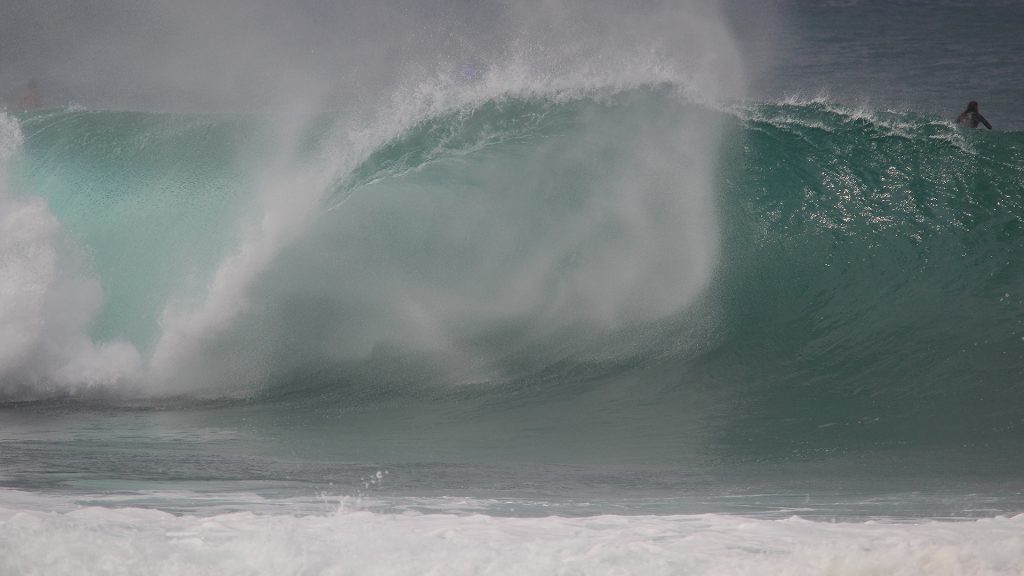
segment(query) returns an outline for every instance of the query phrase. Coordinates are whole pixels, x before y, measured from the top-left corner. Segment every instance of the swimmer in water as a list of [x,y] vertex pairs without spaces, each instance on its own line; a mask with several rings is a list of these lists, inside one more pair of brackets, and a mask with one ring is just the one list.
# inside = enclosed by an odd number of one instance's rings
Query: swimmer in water
[[978,109],[978,102],[970,100],[965,111],[960,114],[957,120],[957,123],[962,126],[973,128],[977,128],[982,123],[987,129],[991,130],[992,126],[980,113]]

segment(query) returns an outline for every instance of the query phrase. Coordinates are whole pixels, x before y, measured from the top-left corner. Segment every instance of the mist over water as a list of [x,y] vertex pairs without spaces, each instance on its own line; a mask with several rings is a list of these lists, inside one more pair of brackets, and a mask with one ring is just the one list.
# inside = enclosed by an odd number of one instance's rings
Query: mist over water
[[90,107],[141,110],[208,111],[347,109],[378,106],[393,94],[446,75],[459,79],[519,61],[522,72],[531,76],[574,77],[586,68],[613,81],[626,71],[624,64],[643,54],[680,73],[682,67],[707,89],[735,92],[740,76],[730,33],[716,3],[650,1],[628,6],[612,2],[467,2],[454,0],[394,1],[377,3],[304,0],[269,2],[229,0],[137,3],[130,6],[104,0],[50,2],[43,6],[17,0],[5,7],[4,44],[6,51],[5,85],[20,87],[33,78],[53,104],[76,102]]
[[[535,328],[548,332],[577,324],[605,330],[628,321],[648,321],[679,311],[707,282],[716,254],[711,192],[717,124],[710,114],[660,101],[658,114],[600,120],[603,99],[646,87],[664,86],[665,99],[708,104],[741,93],[743,70],[718,8],[700,3],[651,3],[631,8],[553,4],[320,5],[315,3],[239,7],[230,1],[203,5],[199,10],[145,3],[123,14],[100,2],[74,8],[84,14],[75,34],[108,38],[101,45],[81,40],[76,51],[94,72],[89,82],[60,68],[70,59],[31,59],[50,84],[81,92],[87,100],[130,107],[263,112],[223,149],[237,175],[229,192],[240,196],[218,224],[228,236],[215,260],[156,252],[145,256],[174,267],[162,286],[149,286],[148,310],[116,311],[120,301],[103,303],[104,275],[119,276],[119,271],[93,270],[89,256],[73,256],[81,236],[70,241],[44,205],[29,198],[50,194],[54,174],[34,173],[15,194],[53,221],[32,247],[47,251],[64,280],[46,275],[35,298],[56,302],[62,285],[78,283],[74,317],[56,345],[58,364],[95,366],[96,378],[55,377],[50,372],[75,373],[75,369],[33,370],[8,389],[71,390],[116,382],[128,393],[248,394],[266,380],[270,365],[290,364],[267,349],[269,337],[239,334],[241,321],[264,322],[270,301],[257,301],[252,292],[288,248],[324,224],[326,211],[342,215],[366,195],[389,196],[369,183],[352,186],[352,173],[384,146],[401,146],[408,130],[447,131],[427,154],[459,156],[446,137],[466,138],[456,146],[505,146],[504,138],[551,137],[548,116],[568,115],[567,159],[589,174],[575,184],[537,158],[527,159],[518,169],[558,177],[557,184],[539,177],[525,187],[492,184],[513,169],[507,162],[475,170],[479,192],[496,201],[492,225],[509,228],[503,239],[518,243],[529,227],[511,222],[520,208],[502,205],[506,196],[528,204],[567,185],[593,197],[575,203],[581,212],[547,224],[550,246],[521,247],[514,269],[490,270],[490,278],[474,278],[468,271],[427,289],[415,275],[362,286],[361,290],[389,296],[375,304],[384,319],[368,332],[364,323],[339,318],[351,333],[339,350],[324,350],[329,357],[364,354],[381,340],[459,357],[473,356],[451,342],[474,337],[452,323],[537,322],[545,309],[555,313]],[[179,154],[172,141],[190,124],[208,122],[213,130],[228,130],[229,121],[182,119],[176,122],[121,123],[122,133],[103,130],[111,141],[100,145],[114,154],[128,152],[157,170],[143,148]],[[28,139],[51,137],[47,132],[72,128],[45,154],[90,157],[96,127],[86,112],[26,117]],[[116,181],[110,172],[95,193],[149,196],[146,186],[169,185],[162,193],[211,194],[200,187],[176,184],[164,176]],[[144,229],[113,232],[79,221],[108,245],[139,242]],[[358,242],[332,246],[333,256],[388,257]],[[511,249],[496,240],[472,256],[478,267]],[[598,177],[587,153],[611,155],[616,161],[599,170],[606,183],[586,180]],[[116,344],[100,344],[89,332],[97,319]],[[483,221],[467,213],[443,225],[456,230],[468,221],[482,229]],[[322,279],[313,293],[325,298],[340,278]],[[22,5],[15,16],[28,22],[46,15]],[[180,214],[183,234],[194,233],[195,214]],[[202,359],[221,344],[234,352],[228,358]],[[535,117],[515,118],[516,108],[535,104]],[[29,46],[47,45],[46,39],[18,36]],[[664,120],[678,127],[669,138],[658,122]],[[198,130],[195,145],[214,146]],[[140,329],[139,313],[157,326]],[[10,126],[11,140],[20,139],[18,126]],[[117,68],[118,80],[103,81]]]

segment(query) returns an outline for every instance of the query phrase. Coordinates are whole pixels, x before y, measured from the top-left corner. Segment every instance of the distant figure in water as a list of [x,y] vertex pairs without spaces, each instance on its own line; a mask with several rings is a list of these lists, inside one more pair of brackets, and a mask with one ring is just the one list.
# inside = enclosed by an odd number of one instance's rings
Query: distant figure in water
[[980,113],[978,109],[978,102],[970,100],[965,111],[960,114],[957,120],[957,123],[962,126],[973,128],[977,128],[982,123],[987,129],[991,130],[992,126]]
[[42,102],[41,96],[35,81],[30,81],[22,93],[20,100],[21,107],[26,110],[33,109],[40,107]]

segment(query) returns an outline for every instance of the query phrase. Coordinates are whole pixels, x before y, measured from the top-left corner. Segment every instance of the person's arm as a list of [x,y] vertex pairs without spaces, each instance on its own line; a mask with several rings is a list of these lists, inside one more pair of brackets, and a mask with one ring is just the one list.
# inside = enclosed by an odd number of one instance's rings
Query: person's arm
[[991,130],[992,126],[980,113],[976,113],[977,117],[980,121],[987,129]]

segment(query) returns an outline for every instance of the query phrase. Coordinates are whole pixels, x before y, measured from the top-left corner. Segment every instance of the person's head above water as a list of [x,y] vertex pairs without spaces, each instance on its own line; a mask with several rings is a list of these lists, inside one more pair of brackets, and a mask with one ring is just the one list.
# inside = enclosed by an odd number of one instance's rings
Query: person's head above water
[[988,129],[992,130],[992,125],[979,113],[979,106],[977,101],[969,101],[965,110],[957,117],[957,123],[962,126],[966,126],[972,128],[976,128],[980,125],[984,125]]

